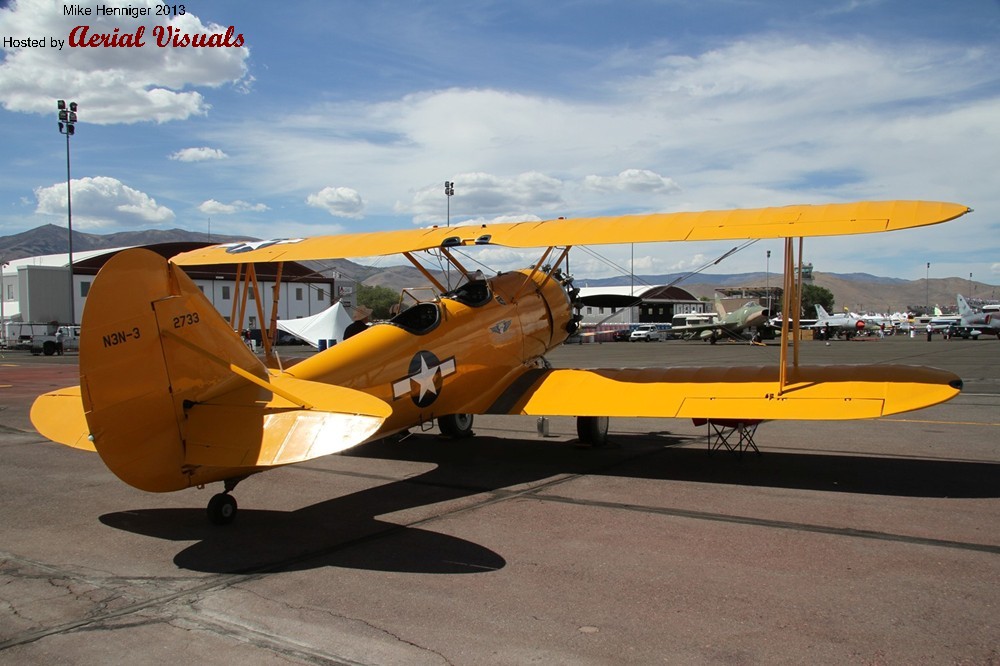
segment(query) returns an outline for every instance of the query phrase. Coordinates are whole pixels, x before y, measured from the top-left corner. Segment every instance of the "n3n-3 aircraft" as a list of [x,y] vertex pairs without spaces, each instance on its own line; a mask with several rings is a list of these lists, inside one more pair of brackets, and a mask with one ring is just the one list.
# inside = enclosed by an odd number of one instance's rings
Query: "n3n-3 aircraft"
[[[108,468],[123,481],[144,491],[167,492],[223,481],[224,491],[212,497],[207,509],[211,522],[224,525],[235,517],[238,505],[230,493],[239,481],[264,470],[325,456],[435,420],[445,435],[470,435],[473,414],[577,416],[580,438],[598,443],[606,436],[608,417],[654,417],[729,420],[872,418],[931,406],[958,395],[962,381],[949,371],[913,366],[807,366],[798,364],[797,319],[784,320],[779,365],[768,367],[552,369],[544,356],[578,329],[578,291],[565,271],[570,246],[640,242],[772,238],[785,238],[785,313],[799,313],[802,237],[881,232],[946,222],[970,212],[966,206],[939,202],[889,201],[740,210],[571,219],[353,234],[214,246],[178,255],[168,261],[145,249],[124,250],[106,263],[91,286],[82,322],[78,385],[38,396],[30,416],[37,430],[53,441],[98,453]],[[237,264],[237,289],[243,283],[241,322],[249,288],[257,289],[254,263],[375,256],[402,253],[436,286],[440,294],[284,370],[262,362],[235,332],[236,300],[231,324],[224,319],[184,272],[185,265]],[[534,266],[484,279],[467,271],[453,250],[478,245],[544,249]],[[416,259],[420,251],[442,255],[466,280],[448,291]],[[258,293],[254,301],[264,322]]]

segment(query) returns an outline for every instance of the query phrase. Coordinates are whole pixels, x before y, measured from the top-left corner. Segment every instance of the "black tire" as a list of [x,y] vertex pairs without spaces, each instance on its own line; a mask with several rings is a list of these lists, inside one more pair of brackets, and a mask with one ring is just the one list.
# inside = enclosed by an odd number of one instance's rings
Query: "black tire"
[[605,416],[600,417],[588,416],[579,416],[577,419],[577,430],[578,436],[581,442],[597,447],[601,447],[607,444],[608,438],[609,418]]
[[474,436],[473,428],[474,415],[470,414],[452,414],[442,416],[438,418],[438,425],[440,430],[443,435],[454,438],[464,438]]
[[55,343],[51,341],[45,341],[43,345],[42,349],[45,356],[51,356],[55,354],[57,348]]
[[234,521],[237,513],[238,507],[237,503],[234,497],[227,493],[219,493],[212,497],[207,507],[207,512],[210,522],[215,525],[228,525]]

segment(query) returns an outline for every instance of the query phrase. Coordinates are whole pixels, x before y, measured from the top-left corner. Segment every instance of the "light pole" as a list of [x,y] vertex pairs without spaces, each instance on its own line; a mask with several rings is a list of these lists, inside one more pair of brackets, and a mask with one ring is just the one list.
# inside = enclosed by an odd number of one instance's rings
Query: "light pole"
[[59,121],[58,125],[60,133],[66,136],[67,195],[68,238],[69,242],[68,251],[70,321],[70,325],[75,325],[75,308],[73,270],[73,251],[72,228],[71,197],[70,146],[70,138],[75,132],[75,124],[77,120],[77,112],[78,106],[76,102],[71,102],[67,105],[66,100],[58,100],[57,105]]
[[[450,227],[450,199],[454,194],[454,181],[445,181],[444,186],[444,190],[447,202],[447,226]],[[446,281],[449,291],[450,289],[450,261],[446,267]]]
[[3,275],[3,269],[10,264],[6,261],[0,261],[0,338],[3,342],[2,348],[6,348],[7,339],[5,318],[4,309],[4,302],[6,298],[6,290]]
[[973,283],[972,281],[973,277],[973,273],[971,272],[970,271],[969,278],[969,298],[973,298]]
[[768,316],[773,316],[773,313],[771,313],[771,295],[769,287],[769,260],[771,255],[771,251],[767,249],[766,254],[766,286],[767,300]]
[[450,199],[454,194],[454,181],[445,181],[445,191],[447,202],[447,226],[450,227]]
[[929,274],[930,262],[926,262],[925,288],[925,314],[930,315],[929,304]]

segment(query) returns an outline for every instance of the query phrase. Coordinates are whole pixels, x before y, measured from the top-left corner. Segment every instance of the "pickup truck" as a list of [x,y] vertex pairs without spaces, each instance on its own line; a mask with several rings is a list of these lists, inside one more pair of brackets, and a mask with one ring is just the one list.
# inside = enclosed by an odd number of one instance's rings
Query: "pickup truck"
[[62,337],[63,351],[79,351],[80,326],[59,326],[53,334],[37,335],[32,336],[30,350],[33,355],[43,354],[49,356],[58,353],[58,340],[57,333],[62,333]]

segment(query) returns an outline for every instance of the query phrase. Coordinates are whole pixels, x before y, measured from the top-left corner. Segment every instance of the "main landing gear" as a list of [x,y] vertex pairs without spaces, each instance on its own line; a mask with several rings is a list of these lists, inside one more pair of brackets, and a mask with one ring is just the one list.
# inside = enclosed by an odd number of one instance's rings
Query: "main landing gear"
[[472,428],[474,418],[472,414],[452,414],[438,417],[438,425],[440,430],[443,435],[454,438],[463,438],[470,437],[474,435]]
[[581,442],[596,447],[602,447],[606,445],[608,440],[609,418],[605,416],[603,417],[587,416],[579,416],[577,419],[577,430],[578,436]]
[[244,477],[227,479],[224,482],[225,491],[213,496],[207,506],[207,514],[210,522],[215,525],[227,525],[231,523],[235,520],[237,514],[238,506],[236,499],[230,494],[236,486]]

